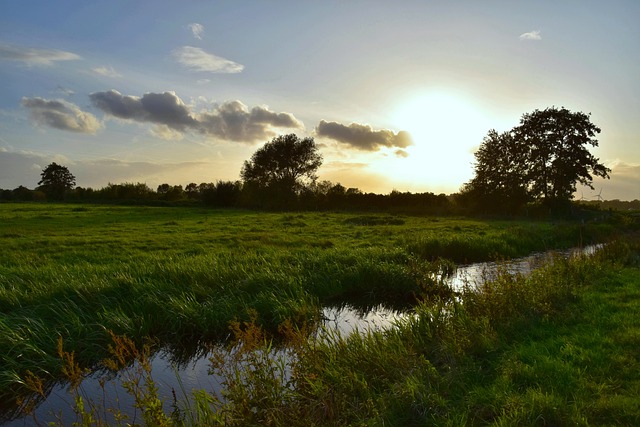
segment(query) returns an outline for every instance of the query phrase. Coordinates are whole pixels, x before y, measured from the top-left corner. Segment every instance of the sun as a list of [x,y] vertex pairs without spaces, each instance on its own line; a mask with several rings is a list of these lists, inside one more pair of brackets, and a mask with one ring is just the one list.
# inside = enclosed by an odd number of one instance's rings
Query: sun
[[430,91],[408,97],[393,111],[391,119],[398,130],[403,130],[411,133],[413,145],[407,148],[405,157],[390,158],[385,166],[387,173],[392,174],[395,180],[401,180],[415,186],[452,189],[455,191],[472,176],[473,153],[491,127],[488,119],[481,109],[474,102],[464,95],[450,91]]

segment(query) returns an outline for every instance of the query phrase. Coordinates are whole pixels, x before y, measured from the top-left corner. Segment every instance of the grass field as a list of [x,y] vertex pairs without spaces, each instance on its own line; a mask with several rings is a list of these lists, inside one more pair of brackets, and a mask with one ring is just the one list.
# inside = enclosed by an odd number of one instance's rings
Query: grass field
[[183,348],[227,337],[231,320],[247,321],[253,312],[258,326],[272,332],[287,319],[298,325],[316,319],[324,303],[354,298],[377,303],[417,304],[427,290],[435,287],[442,257],[455,262],[468,262],[524,255],[533,251],[582,245],[606,240],[623,231],[620,223],[605,222],[589,224],[482,220],[344,213],[270,213],[192,208],[103,206],[59,204],[0,204],[0,392],[5,398],[27,387],[29,372],[46,379],[57,379],[63,369],[56,350],[59,338],[82,366],[93,366],[106,356],[111,333],[127,336],[139,343],[147,336],[164,345]]

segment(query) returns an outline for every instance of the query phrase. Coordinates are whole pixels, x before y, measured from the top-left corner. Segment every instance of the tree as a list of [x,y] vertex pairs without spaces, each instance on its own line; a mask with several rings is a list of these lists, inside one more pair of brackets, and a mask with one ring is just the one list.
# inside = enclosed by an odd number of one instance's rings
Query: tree
[[574,113],[564,108],[553,107],[522,115],[519,126],[499,135],[495,130],[490,130],[476,154],[475,177],[462,188],[463,199],[468,199],[474,207],[489,210],[513,211],[531,200],[540,200],[549,207],[555,207],[567,204],[572,199],[578,182],[593,189],[592,183],[593,175],[609,178],[610,169],[601,164],[587,149],[586,145],[599,146],[595,136],[601,130],[590,122],[590,116],[581,112]]
[[191,199],[196,199],[199,197],[198,184],[191,182],[185,188],[185,194],[186,192],[188,198]]
[[318,148],[313,138],[300,139],[294,134],[289,134],[276,137],[255,152],[249,161],[244,162],[241,172],[241,177],[244,183],[250,188],[267,189],[273,195],[278,195],[285,200],[290,200],[291,196],[295,196],[308,185],[314,183],[317,178],[315,174],[322,163],[322,157],[318,152]]
[[598,142],[594,137],[602,130],[590,122],[590,115],[580,112],[572,112],[563,107],[559,109],[552,107],[542,111],[538,110],[528,114],[524,114],[520,121],[520,125],[513,129],[512,133],[518,144],[525,148],[526,178],[529,184],[529,192],[532,197],[541,198],[547,203],[569,201],[575,192],[577,182],[592,188],[593,175],[609,178],[610,169],[599,163],[599,159],[593,156],[586,146],[598,147]]
[[73,189],[75,187],[76,181],[75,176],[65,166],[59,165],[53,162],[44,169],[41,174],[41,179],[38,183],[38,189],[44,192],[49,197],[55,200],[62,200],[66,192]]
[[505,132],[501,134],[492,129],[488,133],[478,150],[474,155],[476,159],[475,168],[475,175],[471,182],[465,185],[463,190],[474,209],[486,212],[503,212],[514,213],[529,200],[527,186],[523,147],[516,141],[511,132]]

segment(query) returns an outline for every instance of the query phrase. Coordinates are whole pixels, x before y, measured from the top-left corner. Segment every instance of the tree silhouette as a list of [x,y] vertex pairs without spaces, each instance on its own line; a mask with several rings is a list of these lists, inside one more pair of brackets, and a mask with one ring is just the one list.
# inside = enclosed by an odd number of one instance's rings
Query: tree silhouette
[[76,183],[75,176],[65,166],[59,165],[54,162],[42,170],[41,179],[38,183],[38,189],[44,192],[49,197],[54,200],[62,200],[66,192],[74,188]]
[[548,203],[569,201],[575,192],[577,182],[592,189],[593,175],[609,178],[610,169],[599,163],[599,159],[593,156],[587,149],[587,144],[597,148],[598,142],[594,137],[602,131],[590,121],[590,115],[580,112],[572,112],[563,107],[559,109],[555,107],[522,115],[520,125],[512,130],[515,139],[526,151],[524,160],[526,167],[530,194],[534,197],[541,197]]
[[551,208],[568,204],[576,190],[577,182],[592,188],[593,175],[608,178],[610,170],[588,151],[586,145],[599,146],[595,136],[601,130],[590,121],[590,116],[581,112],[574,113],[564,108],[553,107],[522,115],[519,126],[500,135],[494,130],[489,131],[476,154],[475,177],[463,187],[462,193],[474,206],[492,210],[513,210],[531,200],[539,200]]
[[486,212],[503,212],[514,213],[529,200],[527,188],[525,165],[522,160],[524,156],[523,147],[515,140],[510,132],[499,133],[492,129],[488,133],[475,155],[476,160],[475,167],[475,177],[464,187],[463,191],[469,194],[475,209],[479,209]]
[[255,152],[249,160],[244,162],[241,172],[241,178],[246,186],[260,190],[267,190],[271,197],[280,197],[283,203],[288,202],[303,189],[317,179],[315,173],[322,163],[322,157],[318,152],[318,148],[313,138],[307,138],[301,139],[294,134],[289,134],[276,137]]

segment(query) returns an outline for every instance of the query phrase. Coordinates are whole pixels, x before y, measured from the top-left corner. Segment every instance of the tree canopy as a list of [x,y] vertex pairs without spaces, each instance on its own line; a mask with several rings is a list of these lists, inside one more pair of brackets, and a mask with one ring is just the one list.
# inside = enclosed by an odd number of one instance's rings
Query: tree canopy
[[241,177],[244,183],[258,188],[276,190],[280,193],[299,194],[302,189],[316,181],[316,172],[322,163],[322,156],[318,153],[318,148],[313,138],[309,137],[301,139],[294,134],[288,134],[275,137],[254,153],[250,160],[244,162],[241,172]]
[[38,189],[42,191],[53,199],[58,200],[63,199],[66,192],[73,189],[76,184],[75,176],[70,172],[68,168],[53,162],[43,169],[41,175],[41,179],[38,183]]
[[601,130],[590,121],[590,115],[580,112],[572,112],[563,107],[559,108],[552,107],[541,111],[537,110],[523,115],[518,126],[500,135],[494,130],[489,131],[475,155],[475,177],[462,188],[476,205],[487,210],[504,210],[511,211],[531,200],[538,200],[550,206],[556,206],[568,202],[572,199],[578,183],[588,186],[593,189],[593,175],[608,178],[610,170],[588,151],[587,146],[598,147],[598,142],[595,137]]

